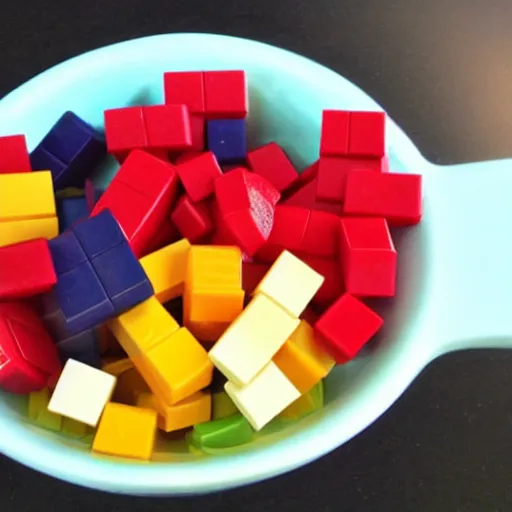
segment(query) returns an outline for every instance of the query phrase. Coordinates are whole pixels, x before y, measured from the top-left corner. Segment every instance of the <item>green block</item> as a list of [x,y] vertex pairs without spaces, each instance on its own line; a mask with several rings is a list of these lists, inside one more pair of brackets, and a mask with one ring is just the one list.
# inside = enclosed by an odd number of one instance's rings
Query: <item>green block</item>
[[206,450],[228,448],[245,444],[252,439],[254,432],[248,421],[240,414],[236,414],[228,417],[196,425],[188,438],[188,442],[195,447]]

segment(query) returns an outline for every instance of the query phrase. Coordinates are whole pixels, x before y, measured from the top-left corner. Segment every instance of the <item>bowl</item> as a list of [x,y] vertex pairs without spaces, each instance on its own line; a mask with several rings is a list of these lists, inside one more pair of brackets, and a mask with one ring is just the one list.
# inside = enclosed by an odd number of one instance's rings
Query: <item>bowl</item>
[[[273,477],[310,462],[346,442],[374,421],[392,404],[427,363],[448,350],[478,345],[470,334],[472,329],[485,329],[474,320],[463,321],[464,312],[455,306],[448,321],[443,307],[455,296],[452,287],[445,295],[437,280],[439,272],[457,284],[458,273],[453,265],[461,248],[456,244],[471,243],[467,230],[442,240],[449,255],[440,271],[437,247],[441,223],[455,229],[461,221],[442,219],[442,214],[450,211],[449,191],[438,167],[426,161],[408,138],[391,119],[386,126],[390,164],[393,171],[425,174],[425,219],[415,228],[394,233],[399,259],[399,277],[396,297],[391,305],[375,304],[385,316],[385,326],[380,336],[351,363],[336,368],[326,380],[326,403],[323,409],[283,429],[269,429],[248,445],[213,456],[190,454],[172,438],[158,448],[153,461],[145,463],[92,454],[88,445],[41,429],[27,421],[27,398],[0,393],[0,451],[9,457],[46,474],[80,485],[112,492],[139,495],[179,495],[205,493],[235,487]],[[284,147],[298,168],[302,169],[318,158],[321,115],[322,109],[381,110],[380,106],[359,88],[339,75],[301,56],[258,42],[219,35],[201,34],[169,34],[128,41],[87,53],[57,66],[30,80],[0,101],[1,135],[24,133],[31,151],[64,111],[71,110],[98,128],[102,127],[104,109],[163,102],[163,72],[174,70],[245,69],[248,75],[251,112],[248,123],[249,142],[252,147],[275,140]],[[504,346],[502,331],[512,332],[512,324],[500,320],[500,326],[489,325],[490,338],[483,345]],[[119,167],[110,159],[94,179],[106,185]],[[446,174],[461,180],[461,174],[475,175],[464,166]],[[465,265],[478,265],[478,254],[466,255]],[[445,335],[438,327],[458,322],[458,326]],[[512,259],[512,249],[508,247],[499,264]],[[489,316],[489,322],[504,312],[499,308]],[[504,278],[504,286],[512,287],[512,278]],[[502,172],[499,163],[493,163],[496,173]],[[480,269],[484,279],[488,270]]]

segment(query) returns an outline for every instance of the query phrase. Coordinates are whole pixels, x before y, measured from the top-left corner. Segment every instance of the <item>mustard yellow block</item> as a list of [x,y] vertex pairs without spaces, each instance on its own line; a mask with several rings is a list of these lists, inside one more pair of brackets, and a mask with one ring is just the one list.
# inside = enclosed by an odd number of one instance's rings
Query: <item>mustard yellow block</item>
[[51,396],[49,389],[45,388],[39,391],[30,393],[29,398],[29,403],[28,412],[29,418],[45,429],[58,432],[61,430],[62,420],[62,416],[51,412],[47,409]]
[[132,361],[128,358],[121,359],[116,359],[105,361],[102,365],[101,370],[112,375],[118,377],[127,371],[134,367]]
[[226,392],[222,391],[223,392],[212,393],[212,419],[215,420],[225,418],[233,415],[239,412],[236,406],[229,396]]
[[77,421],[71,418],[63,417],[62,422],[62,433],[71,437],[77,438],[81,439],[86,437],[94,431],[93,428],[83,423]]
[[93,451],[110,455],[147,460],[151,458],[155,439],[157,424],[157,414],[154,410],[110,402],[106,405],[97,430],[92,447]]
[[264,294],[273,300],[288,311],[293,316],[299,317],[323,283],[324,277],[288,251],[283,251],[260,282],[252,295]]
[[154,289],[155,296],[160,303],[165,303],[177,297],[183,295],[188,255],[191,246],[189,241],[185,238],[141,258],[140,262],[146,273]]
[[109,328],[107,323],[105,323],[95,328],[95,335],[96,333],[100,354],[103,355],[108,354],[108,356],[113,356],[123,354],[123,352],[118,342]]
[[58,198],[69,198],[84,197],[85,193],[84,189],[82,189],[74,187],[68,187],[68,188],[57,190],[54,195]]
[[308,415],[323,407],[324,400],[323,397],[323,380],[320,380],[314,387],[291,404],[277,416],[278,418],[284,420],[295,421]]
[[283,345],[273,358],[274,362],[293,384],[302,394],[306,393],[316,384],[329,373],[335,364],[335,360],[320,347],[315,340],[313,328],[303,319],[298,327],[291,336],[289,340]]
[[139,395],[146,392],[149,392],[149,387],[144,379],[136,368],[132,368],[119,375],[113,395],[113,401],[120,402],[129,405],[136,405],[137,400]]
[[57,237],[59,230],[57,216],[47,218],[6,221],[0,220],[0,247],[25,241],[40,238],[51,239]]

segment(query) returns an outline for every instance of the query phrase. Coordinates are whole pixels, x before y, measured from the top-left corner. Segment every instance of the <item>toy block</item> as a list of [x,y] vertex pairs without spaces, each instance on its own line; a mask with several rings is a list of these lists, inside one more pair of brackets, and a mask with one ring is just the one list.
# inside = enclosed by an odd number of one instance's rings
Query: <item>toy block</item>
[[206,71],[203,73],[205,102],[205,114],[208,119],[226,119],[245,118],[249,112],[247,83],[245,71],[240,70],[225,70],[221,71]]
[[245,119],[220,119],[216,120],[211,120],[206,122],[206,137],[208,150],[212,152],[220,164],[233,164],[243,162],[246,157],[247,151],[246,128],[246,123]]
[[88,257],[74,232],[69,231],[49,241],[48,245],[57,277],[72,270],[81,264],[88,261]]
[[290,314],[265,295],[257,294],[238,317],[227,329],[210,351],[209,356],[217,368],[233,383],[240,386],[247,384],[258,374],[290,336],[299,324],[299,320]]
[[347,292],[357,297],[390,297],[395,296],[397,264],[397,255],[386,220],[382,218],[351,218],[347,217],[341,220],[341,237],[340,254],[343,265],[345,287]]
[[159,228],[156,234],[153,238],[147,245],[144,251],[144,256],[150,254],[159,250],[181,239],[182,238],[177,229],[168,217],[162,223]]
[[98,187],[90,180],[85,180],[84,193],[86,200],[88,211],[91,212],[94,208],[95,205],[104,193],[104,190]]
[[44,388],[44,389],[30,393],[28,400],[28,418],[33,421],[43,428],[57,432],[61,432],[62,422],[62,416],[52,413],[47,409],[50,398],[50,392],[48,388]]
[[322,285],[324,278],[294,255],[287,251],[283,251],[262,280],[254,292],[254,296],[263,295],[267,297],[285,310],[294,317],[299,317],[303,311]]
[[200,156],[203,154],[203,151],[190,150],[186,150],[188,151],[181,153],[177,156],[176,156],[172,159],[172,163],[176,166],[183,164]]
[[83,187],[85,180],[105,157],[106,153],[105,141],[103,135],[89,124],[72,112],[68,111],[63,114],[30,155],[31,164],[33,169],[43,170],[50,169],[52,174],[53,182],[55,189],[62,189],[70,186]]
[[350,134],[348,148],[348,154],[351,156],[358,156],[378,158],[383,157],[386,149],[385,138],[385,112],[351,112],[350,117]]
[[273,357],[273,361],[299,391],[302,395],[308,392],[331,371],[335,364],[335,360],[321,347],[317,343],[314,336],[314,330],[306,321],[302,320],[299,325],[286,342]]
[[19,302],[1,302],[0,307],[0,388],[13,393],[24,394],[40,390],[46,386],[54,384],[61,368],[55,345],[36,312],[29,303]]
[[72,359],[68,359],[63,369],[48,406],[50,411],[86,424],[93,427],[97,425],[104,408],[111,396],[117,379],[113,376]]
[[205,120],[203,116],[190,114],[190,121],[191,145],[187,149],[188,151],[199,152],[203,152],[205,148],[206,144],[205,127]]
[[0,221],[0,247],[17,243],[28,240],[40,238],[50,239],[58,235],[59,229],[57,216],[40,219],[30,219],[15,221]]
[[189,241],[184,238],[159,250],[141,258],[140,263],[153,287],[156,298],[162,304],[183,295],[185,283],[188,254],[191,246]]
[[253,172],[262,176],[274,186],[280,193],[291,187],[297,181],[298,177],[297,171],[283,149],[276,142],[272,142],[252,151],[247,154],[247,159],[249,166]]
[[157,415],[155,411],[116,403],[107,403],[97,430],[92,447],[93,452],[144,460],[149,460],[152,454],[155,440],[157,424]]
[[162,149],[176,151],[184,150],[190,147],[192,143],[189,112],[185,105],[154,105],[142,107],[143,111],[143,116],[147,139],[147,149],[154,150]]
[[190,243],[198,243],[210,234],[214,229],[208,202],[205,201],[194,203],[188,195],[183,195],[177,202],[171,215],[171,220],[182,236],[189,240]]
[[254,435],[252,427],[244,416],[240,414],[234,414],[234,415],[200,424],[195,425],[189,439],[196,447],[206,452],[210,449],[223,449],[231,447],[243,445],[251,441]]
[[269,270],[269,266],[265,264],[254,263],[246,262],[242,262],[242,288],[246,294],[251,294]]
[[385,157],[379,159],[357,158],[343,158],[321,157],[319,161],[316,185],[316,199],[322,202],[339,204],[344,202],[345,198],[346,190],[347,177],[351,172],[361,170],[372,170],[378,172],[384,172]]
[[213,153],[211,152],[205,152],[176,166],[176,170],[188,196],[195,202],[199,202],[211,196],[214,192],[214,181],[222,175],[222,172]]
[[104,356],[115,357],[121,357],[126,355],[113,335],[109,329],[107,324],[102,324],[102,325],[95,327],[94,330],[97,338],[97,342],[100,354],[100,355]]
[[212,381],[209,386],[208,389],[213,393],[223,392],[224,388],[224,384],[227,382],[227,378],[223,375],[221,371],[214,367],[213,375],[212,377]]
[[70,418],[63,417],[62,420],[61,433],[67,436],[74,438],[83,439],[87,437],[94,432],[94,429],[83,423],[77,421]]
[[349,111],[335,110],[323,110],[322,115],[321,135],[320,144],[320,156],[344,156],[348,154],[350,129],[350,118],[351,116]]
[[301,251],[313,256],[332,257],[336,256],[338,251],[340,235],[340,218],[330,213],[312,210],[310,214],[300,248]]
[[135,367],[126,371],[117,377],[117,382],[113,396],[113,400],[128,405],[136,405],[139,395],[150,392],[149,387],[144,379]]
[[26,143],[25,135],[0,136],[0,174],[15,173],[31,172],[32,169]]
[[357,216],[384,217],[390,226],[400,226],[415,225],[421,220],[422,212],[422,176],[413,174],[383,173],[378,173],[367,171],[351,172],[347,178],[347,184],[344,207],[344,213],[348,215]]
[[195,71],[183,72],[164,72],[164,95],[166,104],[182,104],[187,106],[191,114],[205,114],[205,96],[204,89],[203,72],[199,71]]
[[29,297],[48,291],[58,282],[47,240],[43,239],[37,239],[7,246],[0,247],[0,300]]
[[57,200],[57,213],[59,221],[59,232],[62,233],[69,229],[74,224],[77,222],[88,218],[90,211],[88,207],[86,197],[73,197],[71,198],[61,198]]
[[136,256],[140,257],[144,255],[166,219],[177,194],[178,176],[172,165],[139,150],[134,150],[126,159],[111,183],[92,211],[91,216],[95,216],[103,210],[109,209],[117,220]]
[[100,368],[101,364],[100,353],[96,334],[93,328],[65,338],[54,338],[62,364],[66,363],[69,358],[95,368]]
[[364,345],[376,334],[383,324],[383,319],[376,313],[359,300],[348,293],[345,293],[323,313],[315,325],[315,333],[318,344],[334,357],[338,364],[343,364],[353,359]]
[[121,162],[128,156],[129,152],[135,149],[143,149],[147,147],[147,138],[142,107],[137,106],[124,108],[108,109],[104,111],[104,122],[107,148],[108,152],[117,158]]
[[229,396],[225,391],[221,391],[212,394],[212,419],[216,420],[228,417],[239,412],[237,408]]
[[228,381],[225,386],[225,390],[238,408],[256,431],[260,430],[270,421],[292,403],[300,397],[300,393],[285,375],[273,362],[269,362],[254,378],[251,382],[241,388],[234,383]]
[[126,357],[121,359],[116,359],[105,362],[101,367],[101,370],[113,376],[118,377],[127,371],[134,368],[132,361]]
[[304,394],[290,405],[278,415],[278,419],[293,421],[297,421],[305,417],[322,408],[324,403],[323,382],[321,379],[309,392]]

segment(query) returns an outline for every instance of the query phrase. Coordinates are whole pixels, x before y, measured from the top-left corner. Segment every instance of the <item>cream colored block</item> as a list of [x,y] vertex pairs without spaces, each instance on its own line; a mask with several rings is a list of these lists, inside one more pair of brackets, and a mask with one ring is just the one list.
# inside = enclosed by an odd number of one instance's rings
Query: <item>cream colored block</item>
[[288,311],[293,316],[300,316],[303,311],[319,289],[325,278],[288,251],[283,251],[263,278],[253,293],[253,295],[264,294],[269,297]]
[[300,393],[274,363],[270,361],[254,379],[251,383],[243,387],[238,387],[233,383],[228,381],[225,385],[225,390],[237,407],[246,418],[255,430],[260,430],[277,415],[292,403],[300,397]]
[[265,295],[255,296],[244,310],[225,332],[210,351],[209,356],[213,363],[230,381],[239,386],[247,384],[258,374],[290,336],[300,323],[299,319],[292,316]]

